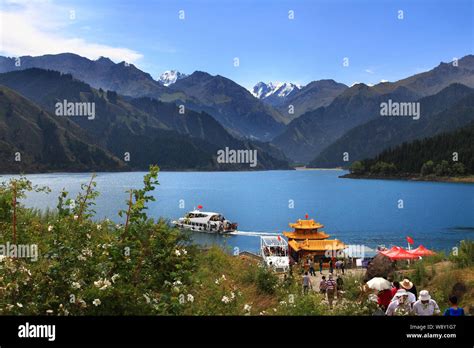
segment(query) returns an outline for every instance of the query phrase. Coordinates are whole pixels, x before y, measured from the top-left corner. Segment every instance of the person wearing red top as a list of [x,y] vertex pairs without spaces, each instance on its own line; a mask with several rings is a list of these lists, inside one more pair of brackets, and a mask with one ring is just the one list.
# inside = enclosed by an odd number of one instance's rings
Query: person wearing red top
[[393,298],[391,289],[386,289],[378,292],[377,299],[378,297],[378,305],[384,310],[386,310],[392,299]]
[[393,285],[391,290],[392,298],[394,297],[397,292],[400,288],[400,283],[397,281],[395,281],[391,284]]

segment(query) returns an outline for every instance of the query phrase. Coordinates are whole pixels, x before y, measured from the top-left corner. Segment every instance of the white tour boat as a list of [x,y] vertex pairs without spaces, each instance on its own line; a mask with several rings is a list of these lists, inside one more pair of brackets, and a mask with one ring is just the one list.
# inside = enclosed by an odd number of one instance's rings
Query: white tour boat
[[196,211],[196,209],[186,214],[185,217],[180,218],[176,221],[172,222],[176,227],[192,231],[210,233],[227,233],[235,231],[237,228],[237,223],[233,223],[228,220],[222,215],[218,213],[212,212],[208,212],[200,211],[201,206],[200,205]]
[[274,270],[279,273],[289,271],[289,264],[288,243],[283,237],[279,236],[261,236],[261,255],[266,266]]

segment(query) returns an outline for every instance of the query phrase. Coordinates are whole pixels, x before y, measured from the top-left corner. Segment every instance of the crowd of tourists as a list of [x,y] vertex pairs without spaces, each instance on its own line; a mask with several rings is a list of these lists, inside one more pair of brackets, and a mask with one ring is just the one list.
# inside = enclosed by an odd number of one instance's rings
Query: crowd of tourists
[[[379,309],[374,315],[398,316],[403,315],[428,316],[433,316],[442,314],[438,304],[431,296],[428,290],[422,290],[418,293],[415,285],[407,277],[400,282],[395,280],[391,284],[391,288],[377,291],[377,302]],[[335,298],[340,299],[343,293],[344,283],[342,276],[345,272],[345,264],[343,260],[334,261],[329,259],[328,267],[329,273],[327,277],[323,274],[323,262],[322,258],[318,260],[319,266],[319,272],[322,276],[319,285],[319,292],[326,297],[329,304],[330,309],[332,309]],[[306,294],[311,290],[315,290],[312,283],[311,276],[316,276],[315,263],[313,259],[307,258],[303,264],[303,276],[302,281],[303,289],[303,293]],[[449,297],[449,303],[450,307],[444,311],[443,315],[448,316],[464,316],[464,309],[458,306],[458,300],[457,296],[453,295]],[[334,268],[336,271],[334,276]],[[387,285],[390,286],[389,281]]]
[[[418,295],[415,285],[407,278],[400,282],[396,281],[392,282],[392,288],[378,291],[377,300],[380,310],[387,316],[413,315],[418,316],[427,316],[442,315],[438,304],[431,296],[428,290],[421,290]],[[463,308],[458,307],[458,298],[454,295],[449,297],[450,308],[447,309],[444,313],[445,316],[463,316],[464,314]]]

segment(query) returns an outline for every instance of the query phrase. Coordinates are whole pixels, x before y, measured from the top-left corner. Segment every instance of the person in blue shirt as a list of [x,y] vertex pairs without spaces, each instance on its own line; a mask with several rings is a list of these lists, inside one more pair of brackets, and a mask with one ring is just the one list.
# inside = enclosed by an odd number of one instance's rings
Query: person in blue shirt
[[458,306],[458,297],[453,295],[449,297],[450,307],[444,312],[444,316],[465,316],[463,308],[459,307]]

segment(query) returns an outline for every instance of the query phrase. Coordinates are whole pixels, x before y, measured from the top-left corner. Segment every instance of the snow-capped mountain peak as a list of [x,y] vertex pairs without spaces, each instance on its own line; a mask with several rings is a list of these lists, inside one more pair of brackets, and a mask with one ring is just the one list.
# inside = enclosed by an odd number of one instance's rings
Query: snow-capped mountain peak
[[189,75],[187,75],[175,70],[168,70],[161,74],[158,80],[160,82],[165,86],[168,86],[175,83],[178,80],[186,77]]
[[256,98],[261,99],[265,99],[271,96],[279,98],[284,98],[294,91],[301,89],[301,86],[296,84],[285,82],[268,82],[270,83],[258,82],[253,88],[251,92]]

